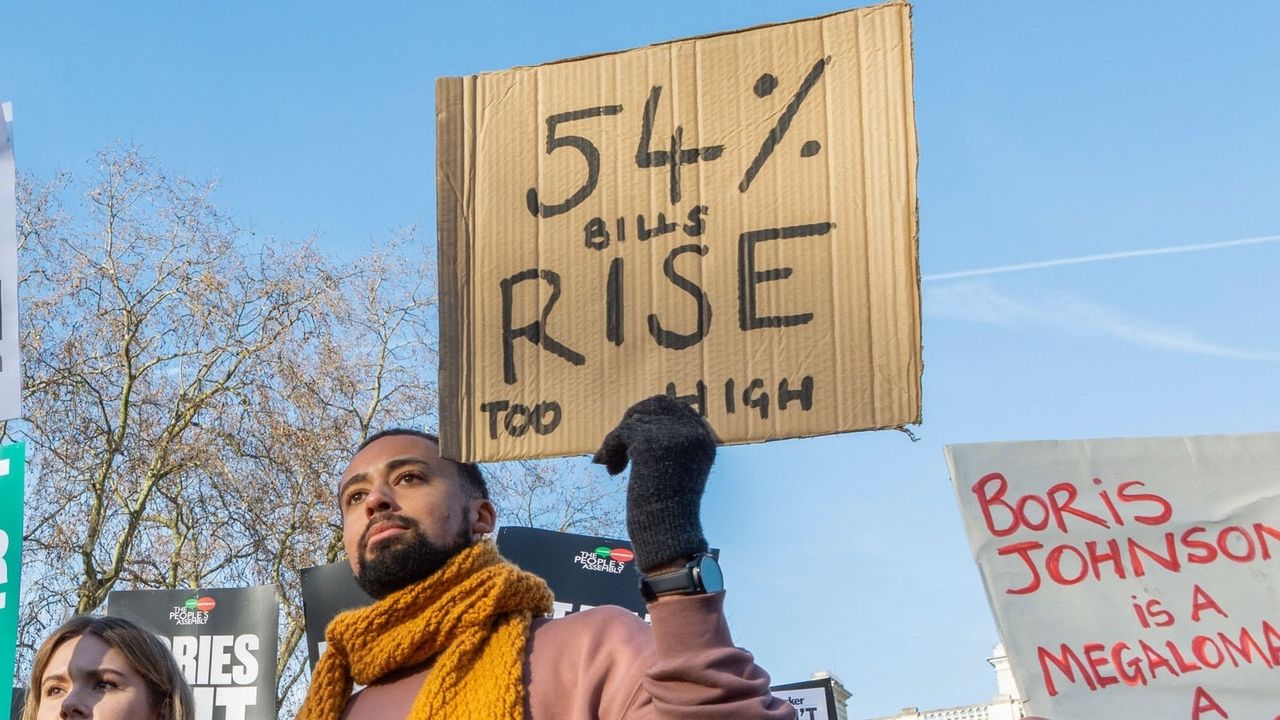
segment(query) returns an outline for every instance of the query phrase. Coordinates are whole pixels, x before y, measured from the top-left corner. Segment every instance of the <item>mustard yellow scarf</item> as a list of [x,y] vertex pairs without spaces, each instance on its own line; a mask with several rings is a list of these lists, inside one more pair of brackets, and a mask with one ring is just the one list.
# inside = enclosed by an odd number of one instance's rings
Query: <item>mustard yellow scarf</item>
[[494,720],[523,717],[525,688],[523,678],[524,651],[533,615],[545,615],[552,609],[552,594],[543,580],[504,561],[491,542],[479,542],[461,552],[433,575],[386,597],[371,606],[342,613],[331,622],[326,631],[327,649],[317,664],[298,720],[338,720],[347,703],[354,681],[367,686],[392,671],[435,660],[412,707],[408,720],[474,719]]

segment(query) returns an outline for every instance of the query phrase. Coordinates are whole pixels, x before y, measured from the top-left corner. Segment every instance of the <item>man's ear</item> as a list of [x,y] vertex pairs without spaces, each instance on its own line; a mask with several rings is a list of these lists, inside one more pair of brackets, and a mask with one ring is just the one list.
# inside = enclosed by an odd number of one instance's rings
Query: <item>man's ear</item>
[[482,536],[494,532],[496,525],[496,510],[494,506],[489,500],[481,499],[472,500],[471,506],[473,511],[471,529],[472,539],[478,539]]

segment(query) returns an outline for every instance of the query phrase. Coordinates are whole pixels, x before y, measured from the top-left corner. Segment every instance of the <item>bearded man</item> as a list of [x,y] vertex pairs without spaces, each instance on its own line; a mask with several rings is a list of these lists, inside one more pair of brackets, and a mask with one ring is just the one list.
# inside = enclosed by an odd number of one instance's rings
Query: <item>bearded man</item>
[[[663,394],[635,404],[607,437],[594,459],[615,475],[631,462],[627,499],[627,522],[652,626],[620,607],[600,607],[551,620],[552,596],[544,581],[504,561],[486,536],[495,530],[497,516],[478,467],[441,458],[435,436],[397,429],[373,436],[361,446],[343,476],[338,489],[346,551],[358,583],[378,602],[337,616],[326,631],[327,649],[317,664],[300,720],[426,719],[529,720],[638,720],[650,718],[720,718],[738,720],[794,718],[792,705],[770,695],[769,678],[747,651],[733,646],[723,611],[722,581],[701,529],[699,505],[715,453],[716,438],[703,419],[687,406]],[[353,681],[366,687],[352,696]]]

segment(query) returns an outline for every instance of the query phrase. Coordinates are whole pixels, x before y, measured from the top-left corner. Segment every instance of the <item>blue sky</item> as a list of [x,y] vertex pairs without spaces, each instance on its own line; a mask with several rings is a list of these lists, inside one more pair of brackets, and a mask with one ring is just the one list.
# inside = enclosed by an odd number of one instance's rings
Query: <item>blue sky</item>
[[[1280,242],[1270,241],[947,279],[944,274],[1051,260],[1280,235],[1280,93],[1275,92],[1280,8],[1271,3],[1109,2],[1048,3],[919,1],[914,12],[925,359],[924,418],[917,443],[894,431],[776,442],[722,450],[705,502],[707,534],[723,549],[733,630],[780,682],[801,680],[817,669],[835,672],[852,691],[851,718],[982,701],[996,692],[985,658],[998,637],[964,535],[941,452],[945,443],[990,440],[1246,432],[1280,429],[1280,327],[1273,315],[1280,302]],[[5,7],[0,35],[0,98],[14,102],[17,159],[23,172],[79,171],[95,150],[118,140],[135,143],[169,167],[197,177],[220,177],[219,203],[259,239],[314,237],[332,253],[357,252],[409,224],[434,236],[434,79],[843,10],[845,3],[794,0],[790,2],[510,3],[378,3],[376,12],[345,3],[30,3]]]

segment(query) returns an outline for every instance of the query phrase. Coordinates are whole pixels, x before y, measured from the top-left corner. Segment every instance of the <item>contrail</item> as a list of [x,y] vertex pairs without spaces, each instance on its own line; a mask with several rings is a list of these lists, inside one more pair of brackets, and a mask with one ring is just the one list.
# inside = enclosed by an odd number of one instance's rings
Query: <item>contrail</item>
[[1249,245],[1272,243],[1280,241],[1280,235],[1265,236],[1224,241],[1098,254],[1008,265],[945,273],[925,275],[921,278],[922,282],[936,281],[1005,273],[1069,265],[1107,261],[1119,259],[1194,252]]

